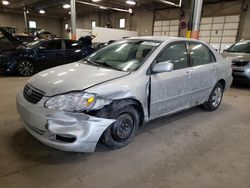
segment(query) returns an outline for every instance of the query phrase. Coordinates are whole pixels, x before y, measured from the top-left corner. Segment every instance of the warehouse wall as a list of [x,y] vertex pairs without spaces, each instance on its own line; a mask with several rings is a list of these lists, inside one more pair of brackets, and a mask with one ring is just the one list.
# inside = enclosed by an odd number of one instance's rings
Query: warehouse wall
[[246,2],[248,5],[248,10],[241,13],[241,19],[239,33],[239,39],[250,39],[250,0],[247,0]]
[[[58,36],[62,36],[62,32],[61,28],[62,23],[61,23],[60,19],[53,18],[49,17],[41,16],[34,16],[28,15],[28,20],[37,22],[37,28],[48,30]],[[24,21],[24,17],[23,14],[17,13],[6,13],[0,12],[0,26],[8,26],[17,28],[17,33],[21,33],[25,31]]]
[[[180,15],[180,8],[174,8],[154,12],[149,10],[143,9],[134,9],[134,16],[127,13],[117,12],[106,13],[84,14],[77,14],[77,28],[87,29],[91,29],[91,21],[96,21],[97,26],[105,27],[108,21],[110,21],[112,28],[119,28],[119,18],[126,18],[126,30],[134,30],[139,32],[139,35],[152,35],[153,23],[154,20],[158,21],[160,20],[179,19]],[[203,17],[233,15],[241,15],[241,19],[238,39],[245,38],[250,38],[250,0],[245,0],[249,5],[248,11],[244,12],[241,9],[241,1],[236,1],[213,4],[208,4],[204,5],[202,15]],[[58,36],[66,37],[68,35],[64,30],[64,26],[66,23],[70,24],[70,17],[62,19],[55,18],[42,16],[34,16],[28,15],[29,20],[33,20],[37,22],[37,27],[40,28],[46,29],[54,33]],[[12,26],[17,28],[19,33],[24,31],[24,22],[23,15],[21,14],[6,13],[0,12],[0,26]],[[185,6],[183,9],[186,13],[186,17],[189,17],[189,9],[188,5],[191,4],[184,1]]]
[[[126,28],[124,29],[131,30],[139,31],[139,35],[152,35],[153,23],[154,19],[156,21],[164,20],[179,19],[180,17],[180,8],[173,8],[169,9],[157,11],[154,12],[149,10],[143,9],[134,9],[134,14],[132,17],[129,13],[113,12],[107,15],[106,13],[89,15],[78,15],[77,23],[77,27],[80,28],[91,29],[91,20],[95,20],[98,26],[103,27],[107,26],[106,25],[108,19],[111,23],[112,28],[119,28],[119,18],[126,18]],[[241,8],[241,1],[233,1],[231,2],[225,2],[214,4],[208,4],[204,5],[202,15],[204,17],[218,16],[233,15],[238,15],[242,13]],[[249,22],[244,22],[243,17],[241,22],[242,28],[242,32],[239,32],[239,37],[240,39],[244,33],[244,37],[245,36],[250,34],[247,30]],[[186,1],[183,2],[186,7],[182,8],[185,11],[186,15],[185,17],[189,17],[190,11],[190,3]],[[247,21],[248,15],[248,14],[245,15]],[[66,21],[70,23],[70,19]]]
[[[202,17],[226,16],[233,15],[241,15],[240,26],[239,32],[238,35],[238,40],[243,39],[250,39],[250,31],[249,33],[250,27],[250,0],[245,0],[248,5],[248,10],[244,11],[241,9],[242,5],[242,1],[223,2],[215,4],[206,4],[203,6]],[[178,19],[180,18],[180,9],[178,8],[174,9],[173,7],[173,9],[169,9],[158,11],[155,12],[155,21],[165,20]],[[183,8],[183,12],[184,11],[186,15],[184,17],[189,18],[190,10],[190,4],[185,1],[183,2],[186,7]],[[145,24],[149,26],[153,24],[149,18]],[[187,20],[188,23],[188,19]]]

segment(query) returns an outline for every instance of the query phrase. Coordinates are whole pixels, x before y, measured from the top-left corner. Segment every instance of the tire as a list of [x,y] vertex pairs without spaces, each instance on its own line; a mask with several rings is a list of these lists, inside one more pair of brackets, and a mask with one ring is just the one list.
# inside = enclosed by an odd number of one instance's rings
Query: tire
[[103,136],[102,141],[103,141],[105,145],[112,149],[118,149],[123,147],[127,145],[131,142],[137,131],[139,126],[139,114],[137,110],[131,105],[124,107],[120,109],[114,110],[116,111],[111,112],[109,118],[116,119],[117,121],[115,122],[107,128],[103,134]]
[[220,105],[222,101],[224,90],[224,88],[221,83],[217,83],[212,91],[212,92],[209,97],[208,101],[203,104],[202,107],[207,110],[210,111],[215,111]]
[[31,76],[35,73],[35,69],[34,65],[31,61],[27,60],[22,60],[18,62],[17,65],[17,71],[19,75],[27,77],[27,76]]

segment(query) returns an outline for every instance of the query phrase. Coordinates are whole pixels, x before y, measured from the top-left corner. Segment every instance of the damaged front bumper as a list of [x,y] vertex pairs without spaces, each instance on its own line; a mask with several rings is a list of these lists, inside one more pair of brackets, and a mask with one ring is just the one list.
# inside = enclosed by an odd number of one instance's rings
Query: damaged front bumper
[[43,106],[45,99],[41,100],[38,104],[34,105],[35,104],[30,103],[24,99],[22,91],[17,94],[17,109],[21,117],[24,122],[24,126],[28,132],[43,143],[47,145],[64,151],[81,152],[94,152],[97,144],[102,134],[115,120],[111,119],[97,118],[98,117],[89,116],[83,113],[57,112],[52,112],[47,109]]

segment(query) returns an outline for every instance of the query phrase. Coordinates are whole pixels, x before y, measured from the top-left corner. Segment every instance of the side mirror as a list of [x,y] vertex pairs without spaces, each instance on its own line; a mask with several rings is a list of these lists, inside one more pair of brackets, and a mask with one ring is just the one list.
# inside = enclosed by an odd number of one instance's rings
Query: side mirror
[[153,68],[153,72],[156,73],[170,72],[173,71],[173,63],[169,63],[171,62],[169,61],[165,62],[161,62],[156,64],[155,65]]

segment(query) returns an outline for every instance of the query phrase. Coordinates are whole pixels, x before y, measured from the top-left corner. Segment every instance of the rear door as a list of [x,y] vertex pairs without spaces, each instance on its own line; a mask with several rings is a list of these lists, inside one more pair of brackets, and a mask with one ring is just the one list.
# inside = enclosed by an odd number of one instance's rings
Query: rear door
[[60,65],[62,65],[64,61],[65,52],[62,47],[62,40],[56,39],[58,40],[51,40],[43,42],[38,48],[37,51],[37,55],[38,65],[40,69],[41,70],[42,70]]
[[193,69],[193,73],[191,79],[190,87],[191,91],[189,106],[195,106],[199,104],[202,104],[206,100],[215,84],[218,79],[217,74],[218,68],[218,64],[215,57],[213,53],[208,47],[201,43],[197,42],[189,42],[189,44],[190,58]]
[[171,72],[167,72],[155,74],[151,75],[151,95],[150,114],[150,118],[153,119],[159,117],[163,115],[170,114],[181,110],[187,108],[189,103],[190,85],[190,80],[192,75],[191,68],[189,64],[188,53],[187,54],[186,42],[178,42],[167,46],[156,60],[156,63],[163,62],[168,62],[173,63],[175,69]]

